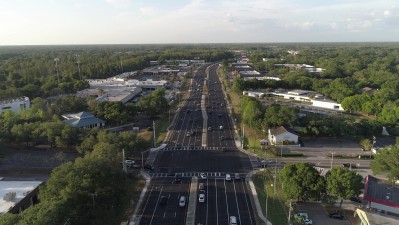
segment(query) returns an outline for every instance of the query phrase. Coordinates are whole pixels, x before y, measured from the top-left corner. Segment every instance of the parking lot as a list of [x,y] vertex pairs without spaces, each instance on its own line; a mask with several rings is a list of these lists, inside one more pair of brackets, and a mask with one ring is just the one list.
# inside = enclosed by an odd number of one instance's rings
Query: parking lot
[[[325,209],[324,209],[320,203],[314,203],[308,202],[310,203],[297,203],[294,208],[295,212],[303,212],[308,213],[310,219],[312,219],[314,225],[322,224],[323,225],[351,225],[351,223],[346,219],[342,220],[338,219],[329,218],[328,214]],[[351,216],[353,215],[348,215]]]

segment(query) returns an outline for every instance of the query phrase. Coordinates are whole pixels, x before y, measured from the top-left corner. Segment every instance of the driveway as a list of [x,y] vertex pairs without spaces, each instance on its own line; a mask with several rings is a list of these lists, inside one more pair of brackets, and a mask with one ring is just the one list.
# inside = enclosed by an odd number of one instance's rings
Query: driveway
[[313,225],[321,225],[319,224],[326,225],[351,225],[351,223],[347,220],[342,220],[329,218],[328,214],[327,213],[320,203],[297,203],[294,207],[295,212],[303,212],[308,213],[309,217],[313,221]]

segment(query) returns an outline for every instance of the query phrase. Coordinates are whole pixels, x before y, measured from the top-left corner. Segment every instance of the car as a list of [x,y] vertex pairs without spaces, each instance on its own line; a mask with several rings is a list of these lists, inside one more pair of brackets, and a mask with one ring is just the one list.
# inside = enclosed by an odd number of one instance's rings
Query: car
[[174,179],[174,183],[181,182],[182,179],[180,174],[176,174]]
[[199,188],[198,186],[199,190],[204,190],[204,183],[199,183]]
[[230,216],[229,221],[229,225],[237,225],[237,220],[235,216]]
[[353,196],[348,199],[352,201],[352,202],[361,203],[362,203],[361,199],[359,197]]
[[212,127],[208,127],[208,131],[211,131],[212,129]]
[[234,178],[235,179],[241,179],[240,176],[240,174],[239,173],[235,173]]
[[218,117],[222,117],[222,114],[218,114]]
[[165,196],[161,196],[159,201],[159,205],[161,205],[162,206],[167,204],[167,197]]
[[132,168],[136,169],[140,169],[141,167],[141,165],[139,164],[133,164]]
[[342,212],[338,211],[339,212],[330,213],[329,216],[330,218],[339,219],[343,220],[345,216],[344,215]]
[[181,197],[180,195],[179,204],[180,207],[185,207],[186,203],[186,198],[183,194]]
[[201,203],[205,202],[205,194],[204,193],[200,193],[199,196],[199,202]]
[[190,137],[191,136],[191,132],[187,131],[189,132],[186,132],[186,137]]
[[304,219],[303,221],[305,225],[312,225],[312,220],[310,219]]
[[135,161],[133,160],[125,160],[125,164],[127,165],[131,165],[135,163]]
[[223,130],[224,127],[223,126],[219,126],[219,129],[222,130]]
[[146,164],[145,166],[144,164],[144,169],[151,170],[151,171],[155,169],[154,168],[152,165]]
[[206,179],[207,177],[205,173],[200,173],[201,180],[202,179]]
[[344,163],[343,166],[349,168],[357,168],[357,165],[352,163]]
[[226,181],[230,181],[231,179],[231,175],[230,174],[226,174],[225,179]]
[[225,136],[221,136],[220,139],[223,140],[225,139]]

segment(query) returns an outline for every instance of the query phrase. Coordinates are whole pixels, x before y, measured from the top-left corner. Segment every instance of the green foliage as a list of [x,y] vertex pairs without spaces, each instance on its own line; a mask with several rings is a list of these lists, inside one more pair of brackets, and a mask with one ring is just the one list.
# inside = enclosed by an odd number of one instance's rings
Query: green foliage
[[58,99],[51,105],[51,109],[53,113],[57,115],[61,115],[67,113],[75,113],[83,111],[87,111],[88,107],[86,100],[84,98],[78,97],[74,95],[65,95]]
[[242,116],[243,122],[247,124],[251,127],[254,128],[260,128],[262,116],[263,114],[263,109],[261,103],[256,99],[252,97],[244,96],[242,98]]
[[158,89],[154,90],[150,96],[143,96],[140,100],[138,104],[142,112],[143,112],[147,115],[151,116],[158,115],[168,110],[169,106],[167,101],[164,96],[165,96],[165,89],[161,88],[162,89]]
[[373,145],[373,143],[371,139],[362,139],[359,144],[363,147],[364,150],[370,151]]
[[300,109],[292,107],[277,105],[271,105],[266,108],[263,118],[263,129],[266,130],[269,128],[271,128],[285,125],[292,126],[295,124],[299,110]]
[[341,199],[348,199],[353,196],[358,196],[363,188],[362,180],[363,180],[362,176],[358,175],[356,171],[349,170],[348,168],[336,167],[326,173],[326,188],[328,196],[333,196],[338,197]]
[[395,182],[399,180],[399,166],[398,168],[399,160],[399,145],[395,145],[393,146],[389,146],[383,149],[378,150],[376,156],[375,154],[374,159],[371,163],[370,166],[372,170],[373,174],[384,174],[390,181]]
[[296,163],[294,164],[288,164],[282,169],[278,175],[278,179],[282,182],[283,190],[284,194],[290,199],[313,199],[315,200],[320,199],[321,195],[325,189],[324,183],[325,183],[324,179],[312,165],[308,163]]

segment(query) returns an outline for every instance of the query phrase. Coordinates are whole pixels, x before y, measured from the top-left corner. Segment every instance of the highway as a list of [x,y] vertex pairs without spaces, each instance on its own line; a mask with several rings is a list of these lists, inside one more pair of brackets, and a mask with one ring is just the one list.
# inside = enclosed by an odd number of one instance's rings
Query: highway
[[[166,147],[151,154],[154,169],[148,173],[152,180],[139,212],[140,220],[139,225],[157,225],[166,224],[181,225],[185,224],[189,208],[195,209],[191,212],[195,215],[193,222],[196,224],[209,225],[228,224],[230,216],[236,216],[238,224],[256,225],[251,200],[252,196],[245,181],[248,172],[252,171],[258,164],[256,157],[249,156],[236,148],[234,138],[234,128],[231,118],[228,113],[226,100],[222,90],[222,85],[216,72],[218,64],[213,65],[205,65],[198,68],[193,77],[189,82],[189,96],[177,112],[172,123]],[[198,202],[197,184],[191,185],[194,177],[198,177],[198,182],[204,184],[204,189],[200,192],[205,194],[205,202]],[[193,207],[188,207],[190,201],[183,207],[179,207],[179,197],[183,195],[187,197],[191,195],[195,194],[197,201],[191,202]],[[161,204],[161,198],[167,198],[167,204]],[[233,180],[226,180],[226,174],[230,174]],[[176,175],[182,181],[174,182]],[[201,173],[207,177],[201,178]],[[237,173],[237,179],[233,179]]]

